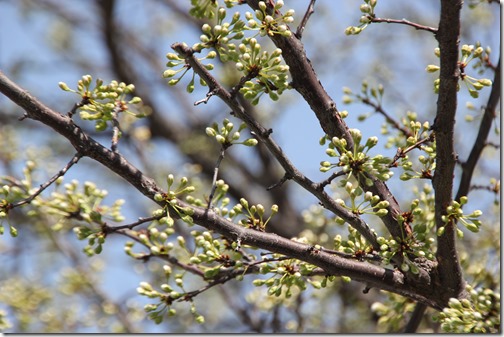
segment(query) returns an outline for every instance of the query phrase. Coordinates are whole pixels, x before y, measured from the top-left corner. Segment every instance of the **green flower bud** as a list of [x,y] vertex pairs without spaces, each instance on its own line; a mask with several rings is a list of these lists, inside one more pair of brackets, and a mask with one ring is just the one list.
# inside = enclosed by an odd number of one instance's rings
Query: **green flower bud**
[[61,89],[65,91],[72,91],[67,85],[67,84],[63,82],[59,82],[58,84]]
[[475,233],[479,232],[479,228],[475,223],[471,222],[472,223],[466,223],[464,224],[467,229]]
[[226,142],[226,138],[219,134],[220,135],[216,135],[215,137],[218,142],[222,144],[225,144]]
[[163,72],[163,76],[164,78],[168,78],[172,77],[178,73],[179,72],[171,69],[168,69]]
[[237,132],[234,132],[231,138],[232,141],[237,140],[240,138],[240,132],[236,131]]
[[271,211],[274,215],[274,213],[278,213],[279,209],[278,205],[274,204],[271,206]]
[[211,137],[215,137],[217,134],[216,130],[214,128],[208,127],[205,130],[206,134]]
[[250,146],[251,147],[257,145],[258,143],[257,139],[253,138],[252,138],[245,140],[242,144],[246,146]]
[[197,317],[196,315],[195,321],[199,324],[204,324],[205,320],[204,316],[200,315],[198,315]]
[[478,82],[479,83],[484,86],[490,86],[492,85],[492,81],[488,79],[479,79]]
[[377,216],[382,217],[388,214],[388,210],[386,209],[381,209],[377,211],[376,214]]
[[367,4],[363,4],[361,5],[360,6],[360,11],[363,13],[370,13],[371,11],[371,6],[370,6]]
[[474,88],[474,89],[479,90],[480,90],[484,87],[483,84],[482,84],[478,82],[473,82],[472,84]]
[[432,73],[437,71],[441,68],[439,66],[433,65],[429,65],[426,67],[426,71],[430,73]]

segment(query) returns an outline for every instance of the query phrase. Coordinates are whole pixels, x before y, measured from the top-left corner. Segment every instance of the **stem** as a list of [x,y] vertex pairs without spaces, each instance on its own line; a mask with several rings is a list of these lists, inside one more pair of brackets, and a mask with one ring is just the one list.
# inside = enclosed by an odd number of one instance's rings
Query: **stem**
[[431,27],[422,25],[409,21],[405,19],[397,20],[398,19],[377,18],[371,18],[371,22],[376,23],[391,23],[402,24],[407,25],[413,27],[418,30],[423,30],[428,31],[435,34],[438,32],[438,29]]
[[13,208],[21,206],[29,203],[39,195],[53,183],[60,177],[64,175],[73,165],[77,163],[82,156],[80,153],[76,153],[64,168],[63,168],[50,179],[39,187],[40,188],[27,198],[15,203],[11,204],[9,208]]
[[441,217],[446,214],[446,209],[452,201],[453,179],[456,160],[456,153],[454,147],[454,128],[457,105],[457,85],[459,78],[459,71],[458,62],[459,48],[461,0],[442,0],[439,28],[437,36],[440,49],[440,81],[436,117],[432,128],[435,132],[437,152],[436,159],[436,170],[432,181],[435,192],[435,219],[437,228],[446,227],[444,234],[438,237],[438,248],[436,253],[439,277],[441,282],[439,295],[446,304],[451,296],[458,298],[464,293],[464,281],[456,247],[456,224],[452,222],[445,224]]
[[214,196],[216,188],[216,184],[220,165],[224,157],[226,149],[231,145],[229,144],[228,146],[222,145],[220,153],[217,161],[215,166],[214,173],[212,181],[212,186],[208,202],[207,209],[211,209],[212,200]]
[[[308,57],[300,40],[294,36],[286,37],[275,34],[270,37],[276,46],[282,50],[282,55],[286,63],[289,67],[292,78],[292,87],[301,94],[312,110],[315,114],[323,131],[330,137],[344,138],[347,142],[347,149],[354,149],[354,143],[349,131],[349,128],[341,117],[334,101],[328,94],[320,82],[316,73]],[[395,238],[401,239],[401,229],[396,219],[402,212],[396,199],[386,184],[375,177],[366,174],[366,177],[372,180],[372,186],[366,186],[364,179],[358,182],[364,191],[370,191],[375,195],[379,195],[380,199],[389,202],[388,214],[381,218],[390,234]],[[255,10],[258,9],[259,0],[247,0],[247,4]]]
[[299,40],[301,40],[303,32],[310,17],[314,12],[314,7],[316,0],[311,0],[309,5],[302,20],[297,29],[295,35]]
[[474,143],[472,149],[466,162],[462,166],[463,171],[456,197],[457,202],[463,196],[467,196],[470,189],[473,173],[478,161],[479,160],[484,149],[487,144],[487,139],[494,119],[496,115],[496,110],[501,94],[501,76],[500,72],[501,62],[499,56],[499,59],[492,86],[490,96],[486,105],[483,117],[479,129],[478,134]]

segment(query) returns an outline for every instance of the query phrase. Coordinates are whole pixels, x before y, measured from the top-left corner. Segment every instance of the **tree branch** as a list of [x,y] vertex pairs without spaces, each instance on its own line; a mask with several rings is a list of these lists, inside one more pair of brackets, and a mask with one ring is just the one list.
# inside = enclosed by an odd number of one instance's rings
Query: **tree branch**
[[492,84],[492,88],[484,113],[479,129],[478,134],[475,140],[467,161],[462,164],[462,175],[456,197],[457,202],[463,196],[467,196],[470,190],[471,182],[474,170],[481,155],[487,143],[487,139],[494,119],[496,115],[496,109],[501,97],[501,60],[499,56],[497,67]]
[[362,103],[363,103],[374,108],[375,112],[380,114],[385,117],[386,122],[390,124],[394,128],[398,130],[403,133],[403,134],[406,138],[411,137],[413,136],[412,132],[405,127],[402,126],[395,120],[385,111],[381,105],[373,102],[367,98],[362,98]]
[[289,177],[309,192],[316,196],[324,206],[335,214],[339,216],[356,228],[377,251],[380,246],[376,240],[376,235],[360,217],[348,211],[340,205],[335,202],[323,189],[324,185],[315,183],[301,173],[285,155],[280,147],[274,141],[271,136],[270,132],[257,122],[232,96],[230,92],[225,89],[193,55],[193,50],[185,44],[180,43],[176,43],[171,46],[179,54],[186,59],[186,61],[203,80],[208,84],[210,89],[231,108],[232,112],[239,118],[245,122],[260,142],[266,146],[284,169]]
[[[151,94],[152,79],[143,79],[140,73],[135,71],[136,66],[130,61],[136,57],[128,57],[129,53],[135,51],[152,67],[154,72],[162,73],[162,69],[157,59],[152,57],[155,53],[144,46],[135,34],[130,33],[130,27],[120,26],[120,20],[114,20],[117,13],[114,8],[118,4],[113,0],[97,1],[97,6],[101,9],[102,19],[102,34],[109,56],[112,69],[121,81],[134,84],[136,95],[141,97],[145,107],[150,107],[152,112],[147,118],[152,137],[160,137],[182,148],[188,139],[192,138],[196,130],[201,128],[200,120],[188,120],[188,125],[182,124],[178,118],[168,118],[163,113],[167,107],[160,106]],[[273,170],[268,166],[272,160],[268,157],[261,156],[261,146],[257,148],[262,170],[258,171],[251,171],[248,165],[241,161],[231,152],[226,153],[226,163],[234,168],[233,174],[229,174],[225,171],[221,173],[223,181],[232,181],[237,175],[237,171],[244,181],[248,181],[251,185],[230,184],[228,194],[236,199],[243,197],[252,202],[255,198],[249,194],[251,190],[263,189],[272,184],[270,180],[281,179],[281,173],[275,166]],[[300,217],[293,211],[280,215],[268,224],[270,228],[274,228],[276,232],[287,237],[295,236],[301,230],[293,224],[299,223]],[[192,162],[201,165],[202,173],[211,181],[215,171],[215,162],[209,155],[193,147],[190,151],[180,151],[182,155]],[[282,200],[278,203],[284,210],[289,209],[294,210],[287,189],[279,189],[274,192],[274,197],[278,200]],[[196,19],[187,15],[187,9],[178,8],[179,2],[162,2],[179,16],[184,12],[186,16],[190,17],[194,20],[190,20],[198,31],[205,21]],[[175,90],[174,98],[187,112],[191,111],[193,104],[187,105],[185,100],[181,99],[181,93],[177,85],[169,91]],[[260,171],[267,172],[266,176],[259,174]]]
[[[397,293],[438,309],[442,308],[435,298],[429,298],[430,290],[418,288],[414,281],[407,278],[399,271],[386,269],[369,263],[345,259],[322,251],[318,251],[308,245],[287,239],[272,233],[267,233],[245,228],[216,215],[212,210],[192,206],[181,200],[177,200],[178,206],[183,208],[188,207],[193,211],[192,217],[195,223],[208,229],[216,232],[233,241],[239,240],[244,244],[281,254],[310,263],[323,269],[328,275],[343,276],[348,276],[357,281],[366,283],[370,286]],[[68,117],[54,111],[42,104],[38,100],[22,89],[0,72],[0,91],[15,103],[26,111],[26,117],[39,121],[48,126],[66,138],[79,153],[95,160],[119,175],[149,199],[154,200],[154,195],[162,192],[153,179],[146,176],[121,155],[106,148],[87,135]]]
[[[318,78],[307,56],[302,43],[293,34],[289,37],[285,37],[278,34],[274,34],[270,38],[278,48],[282,49],[282,55],[289,68],[292,79],[292,87],[301,94],[312,110],[315,114],[323,131],[331,137],[345,138],[348,149],[352,149],[354,144],[347,125],[341,117],[334,101],[327,93]],[[372,180],[372,186],[367,186],[362,180],[359,185],[366,191],[370,191],[374,195],[378,195],[381,200],[389,201],[388,214],[381,218],[387,229],[394,238],[401,240],[403,236],[403,231],[396,220],[397,216],[402,213],[397,201],[384,182],[373,176],[365,175]],[[259,9],[258,0],[247,0],[248,5],[255,10]]]
[[427,307],[423,304],[421,303],[417,303],[409,321],[408,322],[404,330],[404,333],[415,333],[418,328],[424,315],[425,311]]
[[316,0],[310,0],[310,3],[298,27],[297,28],[295,35],[299,40],[301,40],[303,32],[310,17],[314,12],[314,7]]
[[457,158],[454,147],[454,128],[457,105],[457,86],[459,78],[458,56],[459,52],[460,20],[460,14],[462,6],[462,0],[442,0],[439,28],[437,36],[440,50],[440,81],[436,117],[432,128],[435,132],[437,153],[436,158],[436,168],[433,180],[433,187],[435,191],[435,219],[437,228],[446,227],[443,235],[437,237],[438,241],[436,256],[438,261],[438,269],[441,286],[444,292],[440,293],[446,303],[450,297],[459,297],[464,291],[464,281],[456,247],[456,224],[452,221],[445,224],[441,217],[446,214],[446,209],[452,201],[453,181],[454,169]]
[[40,185],[39,189],[32,194],[27,198],[12,204],[8,208],[12,209],[13,208],[21,206],[29,203],[39,195],[60,177],[64,175],[73,165],[77,163],[82,156],[77,152],[72,158],[62,169],[46,182],[44,184]]
[[378,18],[374,17],[374,18],[370,17],[372,23],[391,23],[402,24],[407,25],[413,27],[418,30],[422,30],[430,32],[436,34],[438,31],[438,29],[431,27],[422,25],[403,19],[400,20],[396,19]]

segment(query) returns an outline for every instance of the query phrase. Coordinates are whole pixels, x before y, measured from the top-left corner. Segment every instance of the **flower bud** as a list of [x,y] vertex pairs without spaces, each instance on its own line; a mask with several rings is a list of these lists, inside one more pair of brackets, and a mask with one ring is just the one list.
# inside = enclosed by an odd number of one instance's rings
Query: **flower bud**
[[253,138],[252,138],[245,140],[242,144],[246,146],[250,146],[251,147],[257,145],[258,143],[257,139]]

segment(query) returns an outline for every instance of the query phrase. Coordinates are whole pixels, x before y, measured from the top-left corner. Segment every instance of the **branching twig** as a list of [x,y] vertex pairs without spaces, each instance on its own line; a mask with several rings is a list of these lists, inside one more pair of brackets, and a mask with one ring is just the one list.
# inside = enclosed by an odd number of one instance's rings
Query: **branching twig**
[[[282,49],[282,55],[289,68],[292,79],[291,84],[294,89],[300,93],[315,114],[323,131],[330,137],[336,137],[347,140],[347,149],[352,149],[354,145],[353,139],[346,124],[339,113],[334,100],[330,97],[321,83],[308,57],[301,41],[294,36],[286,37],[279,34],[273,34],[270,38],[278,48]],[[365,174],[365,179],[360,180],[360,185],[364,191],[368,191],[379,196],[381,200],[387,201],[389,205],[387,214],[381,218],[382,221],[391,235],[396,238],[402,237],[402,228],[398,225],[397,216],[402,213],[399,205],[393,194],[385,183],[377,178],[369,174]],[[259,0],[246,0],[249,5],[255,10],[259,9]],[[364,181],[369,178],[373,183],[369,186]],[[401,259],[397,254],[393,259]],[[302,183],[300,185],[306,188]]]
[[381,105],[373,102],[367,98],[363,97],[364,98],[361,98],[362,103],[363,103],[374,108],[375,112],[379,113],[385,117],[386,121],[390,124],[396,129],[400,131],[404,134],[405,137],[412,137],[413,135],[410,130],[402,126],[395,120],[385,111]]
[[267,188],[268,191],[281,186],[288,180],[293,178],[289,176],[288,173],[285,173],[281,180],[274,184],[268,187]]
[[303,32],[310,17],[314,12],[314,7],[316,0],[311,0],[309,5],[298,27],[297,28],[295,35],[299,40],[301,40]]
[[409,321],[404,330],[404,333],[414,333],[418,328],[424,315],[425,311],[427,308],[424,304],[420,303],[417,303]]
[[337,172],[333,172],[330,177],[329,177],[323,181],[319,183],[320,188],[322,189],[326,186],[330,184],[335,178],[346,175],[347,174],[343,171],[339,171]]
[[60,177],[64,175],[73,165],[77,163],[82,156],[80,153],[76,153],[68,163],[57,173],[46,182],[40,185],[39,189],[32,194],[27,198],[17,202],[9,205],[10,209],[24,205],[29,203],[32,201]]
[[403,150],[402,148],[398,148],[397,152],[392,161],[388,166],[391,167],[395,167],[397,162],[400,158],[404,158],[406,155],[408,153],[416,148],[420,148],[421,145],[427,142],[428,142],[432,141],[434,137],[434,133],[432,131],[429,136],[419,140],[419,141]]
[[437,30],[439,29],[431,27],[422,25],[409,21],[405,19],[397,20],[399,19],[392,19],[382,18],[370,17],[372,23],[393,23],[402,24],[414,27],[415,29],[420,30],[428,31],[435,34],[439,31]]
[[[171,264],[191,273],[199,276],[204,278],[204,272],[200,270],[197,266],[180,262],[177,258],[167,254],[163,254],[155,255],[149,252],[150,253],[146,253],[138,258],[146,261],[153,257],[161,259],[170,263]],[[120,229],[113,232],[119,234],[120,234],[145,246],[145,244],[140,240],[136,234],[127,229]]]
[[150,222],[161,219],[163,217],[167,215],[163,214],[158,216],[153,216],[145,218],[139,218],[138,221],[125,225],[117,226],[110,226],[106,225],[105,229],[106,233],[110,233],[123,229],[132,229],[137,226],[147,222]]
[[497,65],[497,70],[494,76],[491,92],[489,97],[479,129],[478,134],[475,140],[467,161],[462,165],[463,171],[456,197],[456,200],[460,200],[461,196],[466,196],[469,192],[472,178],[474,170],[487,142],[488,136],[490,132],[493,120],[495,119],[497,105],[501,97],[501,76],[500,72],[501,64],[501,59],[499,56],[499,61]]
[[206,97],[205,98],[194,102],[194,106],[196,106],[202,103],[207,104],[207,103],[211,97],[215,94],[214,90],[210,90],[206,95]]
[[[360,217],[350,212],[340,205],[335,202],[326,192],[320,189],[320,185],[312,181],[301,173],[287,157],[281,148],[271,137],[271,130],[266,129],[255,120],[231,95],[209,72],[194,56],[191,48],[184,44],[180,43],[176,43],[171,46],[178,53],[185,58],[187,62],[202,79],[209,85],[210,89],[230,107],[235,116],[244,121],[259,141],[263,143],[278,161],[288,175],[297,183],[311,193],[321,201],[322,205],[342,218],[349,223],[361,233],[373,246],[376,250],[380,246],[376,240],[376,235]],[[390,200],[390,195],[385,198]],[[397,226],[396,221],[393,226]]]

